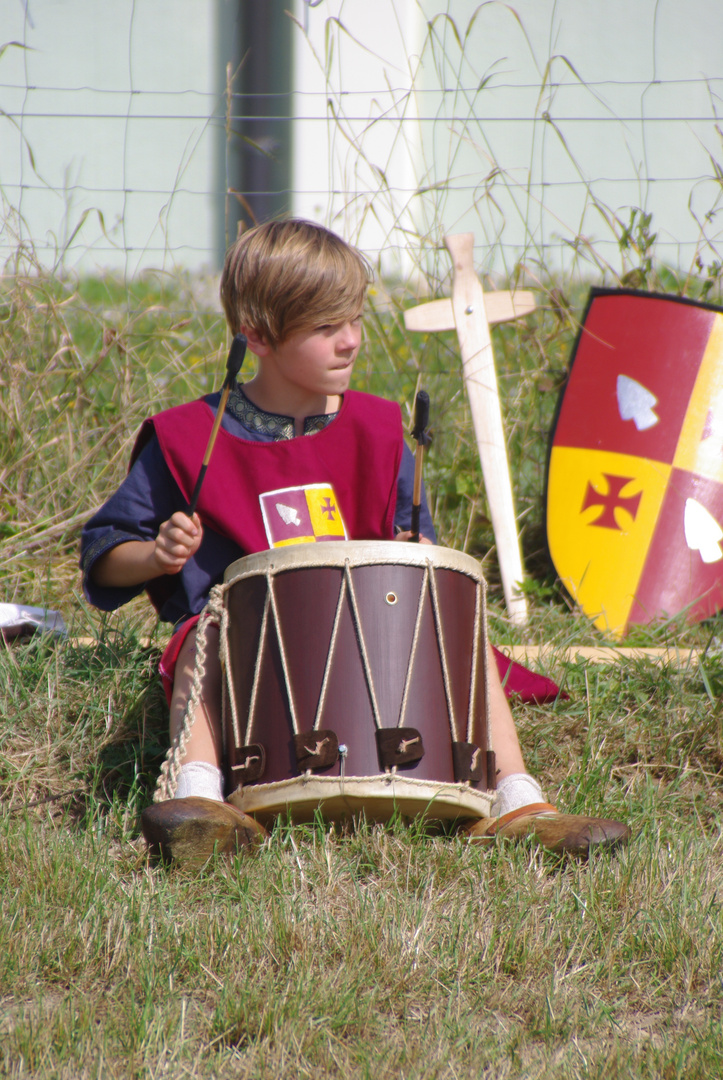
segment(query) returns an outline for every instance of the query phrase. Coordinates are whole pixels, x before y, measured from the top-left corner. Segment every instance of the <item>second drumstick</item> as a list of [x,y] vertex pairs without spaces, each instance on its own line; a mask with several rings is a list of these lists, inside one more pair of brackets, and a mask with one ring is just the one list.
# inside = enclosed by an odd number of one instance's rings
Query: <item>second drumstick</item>
[[431,441],[431,436],[427,429],[429,421],[429,396],[426,391],[421,390],[416,394],[414,427],[411,434],[417,442],[415,461],[410,542],[418,543],[420,538],[419,528],[421,499],[422,471],[424,449]]

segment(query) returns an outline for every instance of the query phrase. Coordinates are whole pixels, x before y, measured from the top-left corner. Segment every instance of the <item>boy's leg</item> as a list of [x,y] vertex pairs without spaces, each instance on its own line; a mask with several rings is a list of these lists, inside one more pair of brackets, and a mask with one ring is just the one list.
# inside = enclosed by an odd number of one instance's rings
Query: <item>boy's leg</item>
[[627,841],[631,832],[627,826],[619,822],[576,815],[559,814],[544,798],[539,783],[527,773],[511,710],[502,686],[491,647],[488,643],[489,694],[491,743],[495,754],[497,795],[494,806],[495,818],[485,819],[467,829],[471,839],[488,839],[495,835],[513,838],[533,834],[545,846],[555,851],[585,854],[594,847],[613,847]]
[[[266,837],[266,831],[255,820],[224,801],[222,764],[223,758],[221,712],[222,691],[219,652],[219,633],[217,627],[208,627],[200,698],[184,749],[175,798],[146,808],[142,816],[143,833],[153,853],[191,864],[202,865],[214,852],[229,853],[256,845]],[[194,627],[184,642],[177,659],[170,713],[171,740],[175,740],[182,727],[193,684],[196,649],[196,631]]]
[[490,643],[487,647],[489,689],[491,743],[495,752],[498,781],[507,776],[516,773],[527,773],[509,703],[501,683],[495,658]]
[[522,806],[535,803],[544,803],[544,798],[539,783],[527,772],[508,699],[502,686],[492,648],[489,642],[487,646],[488,658],[491,745],[495,753],[497,797],[495,803],[495,814],[501,816]]
[[[221,713],[221,668],[219,656],[219,632],[216,626],[208,626],[206,633],[206,647],[200,699],[184,750],[175,798],[198,796],[224,801],[222,765],[223,759]],[[196,654],[196,627],[187,636],[177,657],[170,710],[170,735],[172,744],[176,741],[183,724],[188,701],[192,692]]]

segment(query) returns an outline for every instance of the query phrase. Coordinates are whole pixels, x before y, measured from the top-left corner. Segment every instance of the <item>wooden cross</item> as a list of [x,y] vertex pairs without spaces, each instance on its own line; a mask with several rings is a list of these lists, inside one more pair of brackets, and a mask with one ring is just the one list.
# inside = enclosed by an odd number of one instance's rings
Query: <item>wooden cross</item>
[[445,244],[454,262],[452,298],[432,301],[407,310],[404,314],[406,328],[411,331],[434,332],[456,329],[463,363],[463,375],[468,396],[490,512],[507,610],[511,621],[521,625],[527,623],[527,601],[519,586],[523,579],[522,560],[490,332],[490,326],[521,317],[533,311],[536,306],[532,293],[523,291],[512,293],[505,291],[484,293],[473,263],[474,235],[467,233],[445,237]]

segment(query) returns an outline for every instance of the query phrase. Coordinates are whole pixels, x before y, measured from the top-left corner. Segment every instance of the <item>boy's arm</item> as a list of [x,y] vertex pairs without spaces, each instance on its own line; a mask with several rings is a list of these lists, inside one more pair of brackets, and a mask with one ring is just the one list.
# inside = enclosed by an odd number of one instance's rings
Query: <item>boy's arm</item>
[[185,513],[177,511],[166,521],[161,524],[158,534],[154,540],[129,540],[117,545],[96,560],[90,573],[95,584],[105,587],[130,587],[142,584],[166,574],[172,575],[180,572],[199,547],[203,536],[203,530],[197,513],[190,519]]

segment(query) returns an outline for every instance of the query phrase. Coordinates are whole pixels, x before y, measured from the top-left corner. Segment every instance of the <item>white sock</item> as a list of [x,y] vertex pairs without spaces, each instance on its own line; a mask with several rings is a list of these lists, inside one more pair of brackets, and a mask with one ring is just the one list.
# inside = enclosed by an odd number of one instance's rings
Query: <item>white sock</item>
[[195,796],[222,802],[224,801],[223,787],[223,775],[220,769],[209,763],[198,761],[192,761],[181,766],[178,778],[178,783],[175,798],[183,798]]
[[511,774],[498,781],[495,801],[492,810],[494,816],[501,816],[511,811],[532,803],[539,803],[545,801],[541,788],[538,782],[527,773]]

